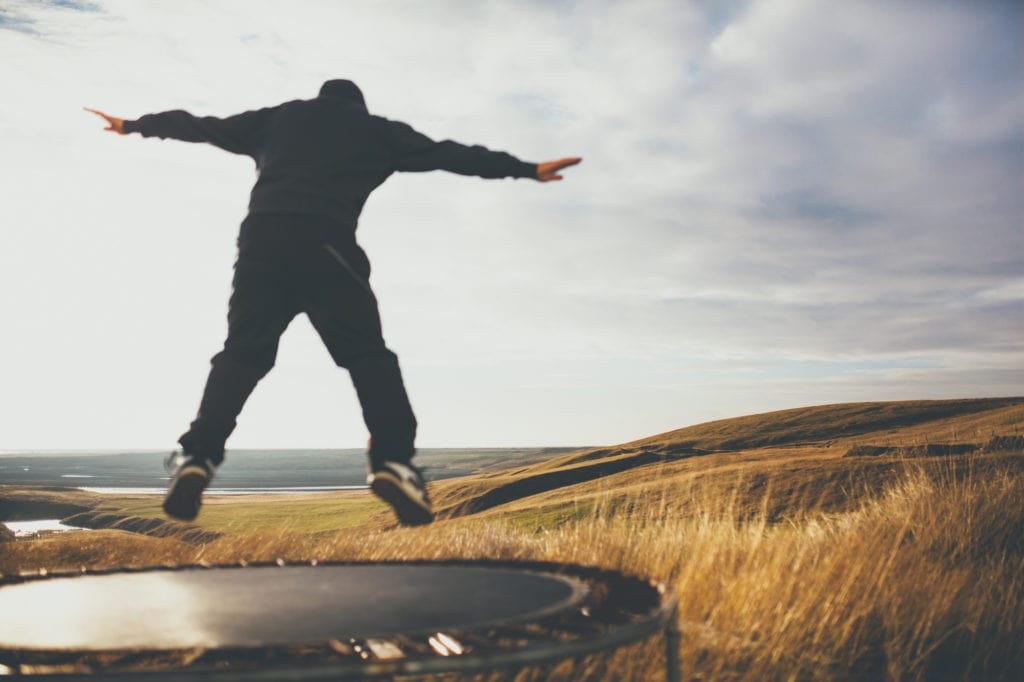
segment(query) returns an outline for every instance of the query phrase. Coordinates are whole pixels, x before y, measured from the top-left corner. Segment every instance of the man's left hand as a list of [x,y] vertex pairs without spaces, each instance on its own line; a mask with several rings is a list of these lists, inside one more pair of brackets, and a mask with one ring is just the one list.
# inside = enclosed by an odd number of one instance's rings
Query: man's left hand
[[108,125],[104,130],[114,132],[121,135],[125,135],[124,126],[123,128],[124,121],[123,119],[109,115],[101,111],[85,107],[83,107],[84,110],[93,113],[106,121]]

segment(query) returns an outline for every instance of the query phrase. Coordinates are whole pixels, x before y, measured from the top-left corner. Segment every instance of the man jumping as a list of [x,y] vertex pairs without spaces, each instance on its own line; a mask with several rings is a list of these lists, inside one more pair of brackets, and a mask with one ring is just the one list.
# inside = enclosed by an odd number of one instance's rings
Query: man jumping
[[295,316],[305,312],[336,364],[349,370],[370,436],[368,484],[373,492],[392,507],[401,525],[429,524],[434,517],[422,474],[412,462],[417,424],[406,393],[396,355],[385,346],[376,298],[369,284],[370,263],[354,237],[359,215],[370,193],[396,171],[417,172],[440,170],[486,178],[530,178],[543,182],[562,180],[559,171],[582,161],[576,157],[537,164],[524,162],[509,154],[447,140],[436,142],[405,124],[368,113],[361,90],[350,80],[331,80],[324,83],[315,99],[293,101],[224,118],[198,117],[179,109],[126,120],[87,108],[107,121],[106,131],[206,143],[253,158],[259,172],[238,237],[238,253],[228,311],[228,334],[222,350],[214,356],[197,416],[179,440],[182,450],[172,455],[174,470],[163,506],[170,517],[190,521],[198,515],[202,495],[224,457],[225,444],[250,393],[274,365],[280,336]]

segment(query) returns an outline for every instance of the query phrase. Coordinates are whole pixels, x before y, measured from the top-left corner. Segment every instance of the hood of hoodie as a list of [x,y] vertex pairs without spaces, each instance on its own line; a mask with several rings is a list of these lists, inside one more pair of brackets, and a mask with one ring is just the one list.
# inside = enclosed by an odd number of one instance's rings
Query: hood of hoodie
[[365,100],[362,92],[358,86],[352,81],[344,79],[334,79],[326,81],[321,87],[317,97],[342,100],[346,101],[359,107],[364,110],[366,110]]

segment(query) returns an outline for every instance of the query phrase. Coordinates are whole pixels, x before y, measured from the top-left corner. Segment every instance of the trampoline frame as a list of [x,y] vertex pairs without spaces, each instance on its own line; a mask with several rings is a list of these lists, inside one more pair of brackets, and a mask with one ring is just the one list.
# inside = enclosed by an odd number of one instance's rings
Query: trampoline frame
[[[267,661],[268,668],[253,668],[245,652],[296,649],[300,646],[236,648],[220,650],[237,654],[243,666],[219,668],[186,667],[121,670],[108,668],[87,672],[65,672],[69,657],[165,654],[167,650],[132,649],[100,651],[38,650],[0,646],[0,678],[5,666],[16,675],[9,663],[21,666],[30,658],[31,676],[48,680],[93,682],[98,672],[106,679],[128,682],[175,682],[189,680],[212,682],[249,682],[277,680],[297,681],[374,679],[405,675],[471,674],[547,665],[603,653],[608,654],[624,646],[641,642],[660,634],[664,644],[665,678],[668,682],[680,681],[679,636],[676,598],[667,585],[592,566],[548,562],[456,559],[436,561],[328,561],[180,565],[52,572],[43,571],[15,576],[0,576],[0,587],[28,582],[80,576],[182,570],[288,566],[348,566],[389,565],[493,568],[571,577],[589,583],[603,584],[608,590],[608,600],[616,598],[615,585],[620,591],[640,590],[655,606],[627,614],[630,623],[595,623],[584,610],[574,608],[533,619],[530,628],[543,629],[545,623],[572,615],[604,629],[600,632],[583,633],[571,641],[533,641],[515,649],[462,654],[316,663],[295,656],[293,660]],[[526,626],[516,625],[474,628],[478,630],[508,629],[513,632]],[[329,652],[331,643],[310,644]],[[555,624],[549,626],[561,636],[567,634]],[[358,653],[360,641],[350,640]],[[38,672],[49,667],[54,672]]]

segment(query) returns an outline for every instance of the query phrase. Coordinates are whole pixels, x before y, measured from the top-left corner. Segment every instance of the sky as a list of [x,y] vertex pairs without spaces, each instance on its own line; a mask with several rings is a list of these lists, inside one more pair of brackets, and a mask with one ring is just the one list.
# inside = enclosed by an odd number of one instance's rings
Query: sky
[[[194,415],[212,355],[222,347],[236,235],[256,173],[251,160],[202,145],[105,133],[84,105],[127,118],[171,108],[220,117],[315,94],[323,80],[348,77],[361,85],[371,112],[408,123],[431,137],[500,149],[532,162],[581,155],[561,183],[470,178],[442,172],[394,175],[370,197],[360,221],[359,240],[370,256],[388,344],[399,356],[425,447],[602,445],[623,442],[713,419],[835,402],[1024,395],[1024,5],[1016,2],[762,0],[758,1],[459,1],[0,0],[0,450],[171,448]],[[249,399],[229,448],[362,447],[367,437],[348,375],[334,365],[302,316],[285,332],[277,365]]]

